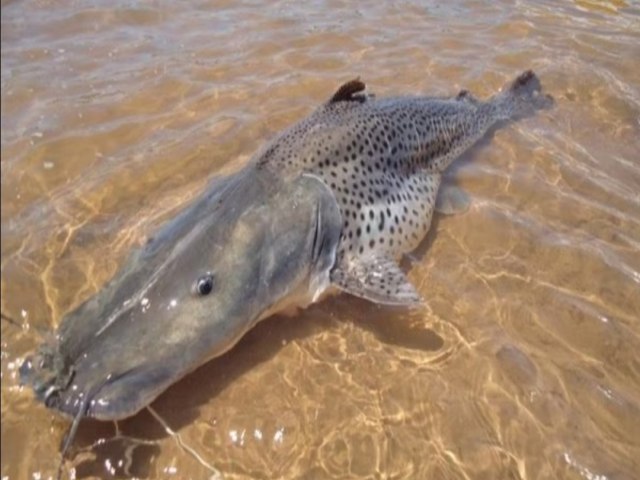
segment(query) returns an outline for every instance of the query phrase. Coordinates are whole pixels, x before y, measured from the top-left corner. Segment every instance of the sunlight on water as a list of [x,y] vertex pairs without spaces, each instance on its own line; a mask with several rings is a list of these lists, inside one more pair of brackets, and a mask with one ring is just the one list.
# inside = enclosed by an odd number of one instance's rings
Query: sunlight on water
[[406,264],[411,279],[429,303],[424,314],[390,311],[344,295],[330,298],[293,317],[269,319],[256,327],[231,351],[183,379],[142,413],[120,423],[83,422],[64,469],[71,478],[232,478],[635,479],[640,471],[640,82],[640,9],[637,2],[605,0],[488,2],[382,2],[361,6],[333,0],[314,2],[158,2],[2,1],[2,247],[2,311],[20,324],[1,322],[2,479],[51,478],[58,468],[59,447],[70,421],[43,408],[19,382],[17,370],[26,356],[67,311],[105,284],[131,249],[204,188],[210,177],[237,169],[279,131],[312,111],[344,81],[360,76],[378,96],[401,94],[455,95],[462,87],[485,99],[521,70],[533,68],[556,101],[555,109],[501,129],[454,164],[448,176],[472,198],[471,209],[462,215],[436,217],[431,233]]

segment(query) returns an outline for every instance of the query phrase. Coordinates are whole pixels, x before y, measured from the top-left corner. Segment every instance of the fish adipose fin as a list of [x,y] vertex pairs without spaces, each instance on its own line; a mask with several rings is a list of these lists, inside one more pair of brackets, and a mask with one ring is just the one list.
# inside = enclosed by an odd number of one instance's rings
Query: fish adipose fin
[[456,100],[461,101],[463,101],[469,103],[473,105],[479,105],[480,101],[472,95],[469,91],[465,90],[461,90],[456,97]]
[[339,289],[358,297],[380,304],[394,306],[418,306],[423,302],[414,286],[410,283],[405,274],[394,260],[385,256],[373,256],[362,258],[344,259],[335,266],[331,273],[331,282]]
[[470,206],[470,198],[463,190],[456,186],[452,185],[441,185],[436,199],[435,210],[439,213],[447,215],[461,214],[467,211]]

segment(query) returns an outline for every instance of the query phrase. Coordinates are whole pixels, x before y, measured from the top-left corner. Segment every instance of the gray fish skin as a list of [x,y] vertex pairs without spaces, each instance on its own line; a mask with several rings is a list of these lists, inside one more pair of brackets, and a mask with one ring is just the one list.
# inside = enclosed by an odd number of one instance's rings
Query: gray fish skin
[[[464,92],[453,98],[403,97],[378,100],[364,94],[364,84],[358,80],[343,85],[330,100],[305,119],[283,133],[240,172],[213,184],[202,196],[160,230],[146,246],[130,256],[114,279],[95,295],[65,317],[55,335],[26,360],[20,370],[22,382],[31,385],[38,398],[48,406],[78,418],[119,419],[135,414],[187,373],[231,348],[258,321],[291,306],[304,306],[318,299],[330,286],[381,304],[411,306],[421,301],[396,260],[414,248],[428,231],[435,206],[444,204],[448,213],[458,211],[461,198],[447,190],[447,202],[437,202],[441,176],[447,166],[498,122],[523,117],[551,104],[533,73],[526,72],[485,103]],[[206,285],[207,294],[198,294],[198,285]]]
[[[64,318],[53,340],[45,343],[34,356],[29,357],[20,368],[22,381],[32,386],[38,398],[48,406],[73,416],[84,415],[106,420],[128,417],[146,406],[169,386],[194,369],[231,348],[257,321],[291,303],[302,305],[310,302],[327,287],[340,235],[342,220],[332,193],[321,181],[310,175],[301,175],[287,182],[253,165],[213,186],[202,198],[163,228],[144,248],[130,256],[119,273],[99,292]],[[212,277],[212,291],[204,296],[197,292],[198,281],[210,273]]]

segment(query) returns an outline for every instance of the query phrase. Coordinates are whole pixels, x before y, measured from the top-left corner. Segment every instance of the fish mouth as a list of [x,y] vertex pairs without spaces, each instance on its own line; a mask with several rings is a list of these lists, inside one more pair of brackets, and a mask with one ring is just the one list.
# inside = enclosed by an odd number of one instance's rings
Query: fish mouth
[[94,418],[100,420],[118,420],[132,416],[149,404],[176,380],[175,372],[161,365],[139,365],[123,372],[97,376],[81,362],[75,367],[59,352],[54,352],[47,346],[25,360],[19,370],[22,384],[27,384],[32,387],[36,397],[48,408],[58,411],[73,418],[78,416]]
[[[218,349],[212,349],[213,341],[205,335],[197,341],[189,341],[184,348],[157,348],[147,355],[138,355],[128,342],[122,341],[120,334],[110,336],[106,335],[94,337],[95,342],[76,352],[60,337],[44,342],[34,354],[26,358],[19,369],[21,384],[30,386],[38,400],[48,408],[59,412],[76,420],[87,417],[105,421],[121,420],[133,416],[150,404],[173,384],[215,356],[220,355],[233,346],[243,333],[244,329],[237,332],[234,337],[218,343]],[[243,312],[239,317],[247,319],[247,328],[255,322],[256,316]],[[149,351],[146,344],[142,351]],[[154,337],[149,335],[148,342]]]
[[22,385],[26,384],[31,386],[37,398],[50,408],[57,408],[60,397],[60,392],[67,390],[75,375],[75,369],[71,366],[71,362],[63,355],[59,353],[54,345],[49,342],[45,342],[39,349],[37,353],[26,358],[20,367],[19,372]]

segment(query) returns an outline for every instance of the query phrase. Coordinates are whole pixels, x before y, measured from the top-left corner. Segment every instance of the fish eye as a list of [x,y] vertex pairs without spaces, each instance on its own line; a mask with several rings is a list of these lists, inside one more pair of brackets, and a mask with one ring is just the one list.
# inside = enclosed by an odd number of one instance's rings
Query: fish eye
[[207,273],[199,278],[198,279],[195,286],[195,289],[198,295],[205,296],[211,293],[213,289],[214,283],[213,275],[211,273]]

